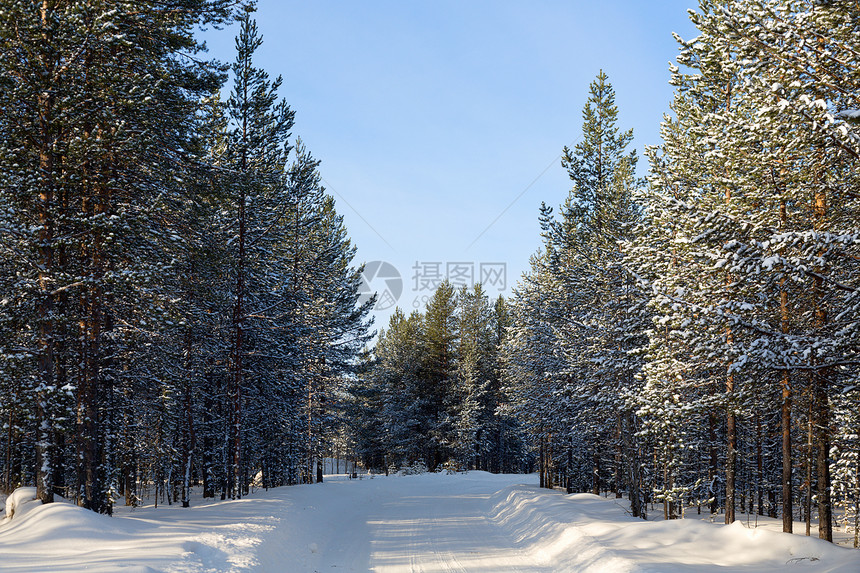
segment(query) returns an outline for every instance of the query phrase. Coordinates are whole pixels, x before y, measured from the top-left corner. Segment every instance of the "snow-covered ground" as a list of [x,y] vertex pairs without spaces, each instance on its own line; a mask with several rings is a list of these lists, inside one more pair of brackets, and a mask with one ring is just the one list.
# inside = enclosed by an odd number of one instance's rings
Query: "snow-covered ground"
[[837,547],[817,539],[750,528],[739,522],[727,527],[692,519],[667,522],[645,522],[629,517],[616,502],[587,494],[566,495],[537,488],[534,476],[502,476],[475,472],[454,475],[432,474],[352,480],[337,475],[320,484],[259,491],[239,501],[198,501],[191,509],[172,506],[120,508],[116,517],[99,516],[64,502],[45,506],[27,500],[27,492],[18,493],[15,517],[0,522],[0,571],[175,572],[244,571],[289,573],[346,571],[405,572],[661,572],[860,572],[860,551]]

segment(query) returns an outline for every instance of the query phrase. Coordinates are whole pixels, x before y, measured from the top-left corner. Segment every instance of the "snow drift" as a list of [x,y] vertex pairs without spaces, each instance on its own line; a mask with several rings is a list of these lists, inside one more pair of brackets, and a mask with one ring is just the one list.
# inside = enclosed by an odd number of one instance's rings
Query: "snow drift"
[[566,571],[589,572],[627,572],[776,571],[787,568],[824,573],[856,573],[860,571],[860,553],[815,538],[748,528],[738,521],[729,526],[713,524],[694,519],[663,521],[645,521],[629,516],[625,507],[612,500],[585,493],[569,495],[523,486],[513,486],[494,494],[491,517],[513,537],[522,549],[532,554],[537,562],[563,567]]
[[630,517],[620,503],[588,494],[568,494],[536,488],[534,476],[501,476],[472,471],[467,474],[431,474],[348,480],[342,475],[320,484],[258,491],[239,501],[194,500],[191,509],[174,506],[118,508],[118,517],[101,516],[62,501],[44,506],[34,499],[33,488],[18,490],[7,499],[9,517],[0,521],[0,571],[113,571],[187,573],[252,571],[256,572],[371,571],[382,573],[405,571],[454,571],[543,573],[558,572],[779,572],[856,573],[860,570],[860,551],[841,548],[814,538],[748,528],[739,522],[726,527],[696,520],[644,521]]

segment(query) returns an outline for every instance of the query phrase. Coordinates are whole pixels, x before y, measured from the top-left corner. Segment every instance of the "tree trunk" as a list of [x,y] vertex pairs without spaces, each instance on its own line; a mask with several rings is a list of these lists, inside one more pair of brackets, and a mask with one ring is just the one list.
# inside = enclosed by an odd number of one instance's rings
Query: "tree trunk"
[[570,440],[567,445],[567,461],[565,469],[566,475],[565,483],[566,491],[570,495],[574,490],[572,482],[573,468],[573,435],[571,435]]
[[13,443],[14,435],[13,431],[14,425],[14,416],[12,408],[10,404],[8,419],[6,454],[6,462],[4,482],[5,493],[12,493],[13,489],[12,484],[12,461]]
[[[38,327],[38,368],[39,376],[36,391],[36,421],[38,434],[36,438],[36,477],[37,497],[43,503],[53,502],[53,480],[54,462],[51,458],[53,435],[52,392],[56,382],[55,376],[53,298],[51,293],[54,255],[53,250],[54,221],[52,214],[54,199],[54,168],[52,112],[53,108],[53,94],[46,90],[38,96],[39,118],[41,137],[39,155],[40,193],[37,205],[39,225],[38,274],[39,298],[36,308],[36,320]],[[42,8],[43,30],[43,41],[49,41],[46,22],[48,5],[44,2]]]
[[813,488],[813,474],[812,470],[813,462],[813,413],[812,396],[810,396],[809,401],[807,417],[807,432],[806,457],[805,461],[806,469],[805,521],[805,535],[810,537],[811,533],[812,490]]
[[791,422],[792,400],[790,381],[790,374],[787,369],[783,374],[782,385],[781,430],[782,472],[781,487],[783,532],[793,533],[793,508],[792,475],[792,455]]
[[[726,507],[725,524],[732,524],[735,520],[736,468],[737,452],[736,415],[733,402],[734,384],[734,376],[731,370],[731,362],[728,366],[726,384],[727,432],[726,481]],[[733,85],[729,83],[726,87],[726,110],[731,111],[731,98]],[[733,333],[731,327],[727,327],[726,342],[729,347],[733,345]],[[725,200],[727,205],[732,201],[732,187],[727,187],[725,191]],[[727,288],[731,283],[731,276],[727,274],[726,279]]]
[[[830,411],[828,399],[830,369],[823,368],[812,372],[815,436],[815,443],[817,450],[816,468],[817,480],[817,493],[819,525],[819,538],[832,542],[832,511],[830,489],[830,466],[829,461],[830,439]],[[828,312],[824,302],[823,281],[820,275],[826,272],[825,268],[815,267],[818,274],[813,280],[814,325],[817,331],[824,329],[828,322]],[[814,214],[815,226],[818,230],[825,226],[827,211],[825,180],[823,173],[818,176],[814,200]]]
[[737,440],[736,417],[731,400],[734,388],[734,382],[733,375],[729,374],[727,378],[727,394],[729,398],[727,420],[727,445],[726,468],[726,507],[725,524],[732,524],[735,520],[735,507],[737,456]]
[[[80,297],[79,339],[80,351],[79,374],[77,385],[77,424],[79,492],[83,506],[99,513],[110,513],[112,509],[104,485],[101,441],[100,415],[102,384],[101,359],[101,344],[105,321],[104,289],[105,261],[105,239],[99,227],[94,225],[82,238],[78,245],[84,281]],[[82,167],[82,179],[80,217],[88,221],[94,221],[107,216],[110,204],[110,191],[104,181],[113,175],[108,168],[113,162],[109,156],[104,159],[104,164],[96,163],[97,159],[88,159]],[[97,126],[85,125],[83,132],[83,139],[95,141],[104,139],[109,135]],[[84,65],[87,69],[93,65],[93,56],[89,55]]]
[[[216,486],[215,476],[213,470],[215,462],[213,458],[212,448],[214,447],[211,431],[205,430],[203,437],[203,445],[201,455],[201,470],[203,485],[203,498],[215,498]],[[211,395],[207,392],[204,402],[204,407],[202,413],[202,428],[209,428],[212,424],[214,403]],[[206,384],[206,388],[211,389],[215,388],[215,383],[212,372],[208,371],[205,376]]]
[[664,487],[663,506],[664,520],[674,519],[674,509],[669,499],[669,492],[673,487],[668,462],[666,459],[663,466],[663,489]]
[[764,515],[764,508],[763,461],[762,427],[760,414],[757,412],[755,417],[756,425],[756,470],[755,491],[757,510],[758,515]]
[[814,389],[815,418],[816,476],[817,489],[816,494],[818,508],[819,530],[819,538],[833,542],[832,521],[831,487],[829,456],[830,446],[830,411],[826,386],[826,372],[817,372],[813,375],[816,379]]
[[184,413],[183,436],[182,440],[183,446],[183,461],[184,471],[181,494],[182,500],[182,507],[186,508],[190,506],[190,498],[191,476],[193,453],[195,446],[195,440],[193,420],[193,407],[191,383],[190,380],[186,380],[186,386],[184,390]]
[[231,500],[241,498],[241,401],[241,391],[243,380],[244,307],[245,285],[245,273],[246,255],[245,251],[246,231],[246,198],[244,182],[240,182],[240,187],[238,211],[238,251],[236,261],[237,268],[236,287],[233,317],[233,341],[229,395],[232,425],[230,438],[231,470],[232,481],[230,489]]
[[539,439],[539,488],[546,488],[545,471],[545,439],[542,435]]
[[545,460],[546,462],[546,476],[545,480],[547,489],[552,489],[554,486],[554,470],[552,444],[552,434],[547,435]]
[[616,446],[614,470],[614,487],[616,500],[622,498],[622,473],[623,461],[622,422],[621,413],[619,412],[616,416]]
[[[100,291],[94,279],[82,296],[82,305],[85,315],[80,322],[82,352],[81,369],[77,391],[77,425],[78,451],[80,467],[79,477],[83,507],[101,513],[106,511],[106,507],[100,469],[101,454],[99,436],[99,345],[101,316]],[[100,245],[96,241],[90,252],[90,264],[97,265],[99,260],[98,250]],[[92,277],[96,272],[92,269],[88,274]]]
[[631,504],[631,512],[634,517],[642,517],[644,514],[642,506],[641,491],[641,475],[638,451],[634,444],[635,434],[635,423],[634,414],[628,410],[625,414],[627,429],[623,433],[623,437],[625,441],[625,448],[628,452],[629,484],[628,496]]
[[[792,403],[791,373],[788,369],[782,373],[781,386],[782,395],[781,414],[781,442],[782,464],[781,488],[782,504],[783,532],[793,533],[792,452],[791,427]],[[780,302],[781,330],[782,334],[788,334],[790,329],[790,314],[788,301],[787,280],[783,277],[780,281]],[[786,202],[784,198],[780,202],[780,221],[783,229],[787,228],[788,220]]]

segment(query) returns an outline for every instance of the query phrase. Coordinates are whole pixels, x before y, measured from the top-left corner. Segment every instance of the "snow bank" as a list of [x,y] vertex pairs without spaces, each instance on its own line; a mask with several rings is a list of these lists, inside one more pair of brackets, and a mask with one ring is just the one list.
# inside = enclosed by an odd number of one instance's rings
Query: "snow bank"
[[5,499],[5,519],[10,519],[17,514],[20,517],[29,509],[38,503],[36,496],[37,492],[35,487],[22,487],[17,489]]
[[813,571],[817,573],[860,573],[860,553],[815,538],[748,528],[738,521],[728,526],[712,524],[697,520],[645,521],[631,517],[622,506],[611,500],[588,494],[567,495],[523,486],[516,486],[499,492],[493,496],[494,505],[491,517],[514,537],[523,549],[533,554],[537,560],[575,571],[655,572],[659,571],[696,572],[719,569],[730,571],[780,571],[789,566],[791,571]]
[[12,518],[0,519],[0,571],[12,572],[50,571],[54,573],[76,573],[82,570],[109,573],[120,571],[131,573],[171,572],[196,573],[242,570],[251,572],[254,561],[250,555],[258,537],[254,531],[250,536],[242,529],[246,526],[236,514],[202,516],[199,512],[178,507],[139,512],[141,516],[131,515],[113,517],[97,514],[61,499],[54,503],[43,505],[35,497],[35,488],[20,488],[7,498],[7,512],[13,512]]
[[[577,522],[585,517],[589,506],[595,502],[599,504],[604,501],[596,496],[578,496],[574,498],[578,503],[570,504],[571,498],[567,498],[559,493],[527,486],[514,486],[496,493],[490,500],[494,503],[489,517],[515,540],[521,550],[529,553],[541,565],[553,565],[560,570],[597,573],[609,571],[624,573],[642,571],[634,560],[626,558],[600,543],[591,534],[599,534],[604,529],[586,521]],[[613,511],[615,517],[626,521],[626,516]]]

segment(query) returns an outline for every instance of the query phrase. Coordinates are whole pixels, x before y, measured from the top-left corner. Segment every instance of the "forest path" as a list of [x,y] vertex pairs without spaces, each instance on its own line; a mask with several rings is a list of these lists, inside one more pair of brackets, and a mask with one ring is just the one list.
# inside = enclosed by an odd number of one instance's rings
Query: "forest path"
[[553,568],[536,565],[534,558],[517,548],[517,541],[491,519],[494,494],[514,484],[534,481],[533,476],[497,476],[476,472],[451,478],[436,475],[412,476],[396,476],[348,482],[333,480],[303,492],[301,511],[296,506],[295,518],[287,518],[265,537],[256,554],[260,571],[374,571],[380,573],[422,572],[427,573],[496,572],[547,573]]

